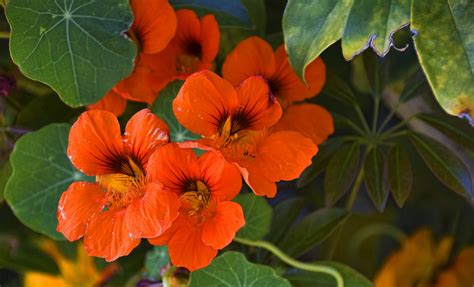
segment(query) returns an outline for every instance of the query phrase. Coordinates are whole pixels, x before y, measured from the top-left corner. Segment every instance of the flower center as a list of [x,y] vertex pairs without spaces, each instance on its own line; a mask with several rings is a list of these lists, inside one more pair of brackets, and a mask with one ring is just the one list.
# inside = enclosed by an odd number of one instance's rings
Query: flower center
[[183,51],[177,58],[177,72],[185,74],[190,74],[198,70],[201,63],[202,49],[200,43],[194,40],[190,40],[183,44]]
[[120,207],[128,205],[132,200],[143,195],[146,182],[146,175],[142,168],[132,159],[128,157],[128,161],[122,162],[119,168],[120,172],[116,173],[96,176],[96,180],[105,191],[107,200],[108,202],[107,207]]
[[187,184],[184,189],[184,193],[180,196],[180,200],[182,205],[182,208],[186,211],[188,215],[195,215],[200,211],[207,206],[210,201],[211,197],[210,191],[207,185],[203,181],[197,180],[199,181],[192,181]]

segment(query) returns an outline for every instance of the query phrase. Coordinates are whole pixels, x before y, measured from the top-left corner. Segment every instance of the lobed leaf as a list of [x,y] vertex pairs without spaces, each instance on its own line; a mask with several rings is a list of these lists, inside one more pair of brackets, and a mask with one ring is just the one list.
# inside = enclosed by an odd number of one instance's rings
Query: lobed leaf
[[413,180],[413,176],[412,167],[409,154],[402,146],[397,145],[390,150],[387,161],[388,179],[389,184],[392,195],[395,201],[400,208],[402,207],[409,196],[412,190]]
[[384,210],[385,204],[388,197],[389,191],[384,178],[385,162],[384,156],[382,152],[379,148],[375,147],[376,148],[371,149],[366,156],[364,163],[364,179],[368,194],[376,208],[381,212]]
[[244,214],[246,224],[238,231],[236,236],[237,236],[254,240],[257,240],[262,238],[269,232],[271,223],[273,210],[272,209],[265,199],[265,198],[256,196],[252,193],[245,194],[241,194],[233,200],[238,203],[242,206]]

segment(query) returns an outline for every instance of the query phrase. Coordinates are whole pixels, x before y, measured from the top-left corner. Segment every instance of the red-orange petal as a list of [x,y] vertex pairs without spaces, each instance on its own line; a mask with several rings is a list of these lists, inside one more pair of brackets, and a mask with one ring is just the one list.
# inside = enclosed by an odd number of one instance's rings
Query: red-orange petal
[[72,127],[69,134],[69,143],[67,151],[69,157],[75,167],[84,173],[91,176],[105,174],[113,172],[113,168],[109,163],[116,157],[123,154],[123,147],[120,126],[115,115],[108,111],[92,110],[83,113],[78,119]]
[[203,67],[200,68],[206,69],[210,69],[213,62],[217,55],[219,49],[220,37],[220,33],[218,23],[213,15],[206,15],[200,19],[201,25],[201,30],[200,34],[201,36],[202,58],[202,62],[207,64]]
[[173,39],[173,43],[178,45],[182,43],[186,43],[190,41],[190,40],[195,41],[199,43],[201,38],[201,24],[199,19],[197,15],[193,10],[187,9],[181,9],[176,12],[178,23],[176,33]]
[[183,85],[173,103],[173,110],[176,117],[183,126],[194,133],[206,136],[210,136],[217,133],[222,116],[229,115],[238,107],[238,100],[236,91],[231,84],[214,73],[210,71],[201,71],[190,76]]
[[326,80],[326,67],[322,59],[318,58],[308,65],[305,72],[305,76],[307,85],[299,78],[289,64],[288,57],[283,45],[275,51],[275,73],[269,79],[271,86],[275,88],[272,91],[274,95],[278,98],[283,106],[290,104],[296,101],[301,101],[313,97],[319,93],[323,87]]
[[164,233],[172,224],[179,214],[180,201],[176,193],[164,190],[161,184],[155,182],[148,185],[144,195],[140,198],[134,200],[131,204],[127,206],[126,217],[125,221],[129,232],[132,237],[139,238],[152,238],[157,237]]
[[166,47],[175,34],[177,25],[177,17],[172,7],[167,0],[131,0],[130,2],[134,17],[134,21],[131,29],[133,34],[136,35],[140,43],[141,52],[149,54],[158,53]]
[[169,130],[167,124],[154,114],[148,109],[143,109],[132,116],[126,125],[124,139],[124,144],[130,153],[134,155],[142,164],[145,169],[146,165],[151,154],[158,148],[168,143],[169,141]]
[[96,214],[90,221],[86,229],[86,232],[84,238],[84,244],[86,252],[89,256],[94,256],[103,258],[108,262],[116,260],[119,257],[128,255],[140,242],[140,239],[137,239],[130,236],[125,220],[126,211],[123,207],[119,209],[111,210]]
[[231,243],[236,233],[245,223],[244,215],[241,206],[237,203],[229,201],[218,203],[218,204],[213,217],[207,219],[203,226],[202,235],[202,241],[209,246],[216,249],[222,249]]
[[168,244],[168,243],[176,232],[179,229],[183,226],[189,223],[188,222],[186,215],[180,214],[174,221],[171,227],[167,229],[164,233],[157,237],[148,239],[149,243],[153,245],[157,245],[159,246]]
[[249,160],[247,161],[239,162],[237,165],[241,173],[244,180],[254,193],[255,195],[260,196],[265,196],[269,198],[274,198],[277,192],[277,187],[274,181],[271,180],[266,177],[265,176],[260,168],[254,160]]
[[200,167],[201,173],[205,179],[212,194],[213,198],[219,201],[229,201],[236,197],[242,187],[242,180],[239,171],[236,166],[227,162],[218,152],[207,152],[199,158]]
[[334,131],[334,125],[332,116],[328,111],[319,105],[311,104],[301,104],[299,105],[291,105],[284,110],[283,115],[276,125],[271,129],[274,131],[295,131],[300,133],[304,136],[313,140],[316,145],[323,143]]
[[245,129],[256,130],[260,130],[271,127],[273,125],[279,120],[282,114],[282,109],[280,105],[273,97],[270,93],[269,88],[265,79],[259,76],[252,76],[243,81],[237,88],[237,93],[241,107],[235,112],[242,115],[249,121],[249,126]]
[[217,250],[203,243],[202,238],[202,228],[188,225],[189,226],[183,226],[179,228],[168,243],[168,250],[172,264],[179,267],[184,267],[192,271],[205,267],[210,264],[212,260],[217,254]]
[[95,183],[77,182],[73,182],[66,191],[62,193],[58,206],[57,217],[58,220],[57,231],[63,234],[66,239],[70,241],[75,241],[82,237],[86,231],[86,227],[91,217],[96,213],[101,211],[105,198],[105,194],[100,189],[99,185]]
[[253,36],[240,42],[232,52],[228,54],[222,67],[222,71],[223,77],[236,86],[249,77],[259,75],[267,79],[271,77],[275,71],[275,59],[272,47],[264,40],[256,36]]
[[107,93],[101,100],[94,104],[92,104],[87,106],[87,110],[106,110],[112,112],[114,115],[119,116],[125,111],[127,104],[127,100],[121,96],[112,89],[112,90]]

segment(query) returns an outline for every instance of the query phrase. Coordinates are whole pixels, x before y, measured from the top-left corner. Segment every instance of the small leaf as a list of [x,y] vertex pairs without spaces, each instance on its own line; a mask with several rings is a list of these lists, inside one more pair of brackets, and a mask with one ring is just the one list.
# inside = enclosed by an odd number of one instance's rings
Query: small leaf
[[173,112],[172,102],[178,93],[184,81],[175,81],[166,86],[165,90],[162,90],[151,108],[152,112],[154,113],[167,123],[170,130],[171,138],[171,142],[181,142],[185,141],[198,139],[200,136],[193,133],[183,127],[178,121],[175,116]]
[[304,197],[297,197],[284,200],[275,206],[272,219],[270,231],[267,237],[270,242],[276,243],[280,242],[283,236],[284,236],[288,229],[297,218],[300,214],[302,209],[306,203]]
[[57,221],[56,215],[60,196],[72,182],[87,179],[73,167],[66,153],[68,137],[70,126],[66,124],[51,124],[37,131],[25,135],[18,140],[10,157],[13,173],[8,182],[5,191],[5,198],[14,213],[23,224],[36,231],[62,241],[62,235],[56,231]]
[[272,218],[272,209],[265,199],[265,198],[256,196],[252,193],[253,194],[247,193],[249,194],[240,194],[234,201],[240,204],[244,212],[245,222],[245,226],[238,231],[237,236],[254,240],[260,239],[264,237],[269,231]]
[[282,249],[286,251],[291,256],[298,256],[306,252],[327,238],[348,218],[349,214],[348,212],[342,209],[322,209],[311,213],[303,218],[301,221],[288,230],[287,236],[280,245]]
[[389,192],[388,187],[384,178],[384,170],[385,161],[384,156],[382,152],[379,148],[373,148],[367,153],[364,163],[364,179],[368,194],[376,208],[377,208],[381,213],[384,209]]
[[145,263],[146,275],[148,279],[155,281],[161,279],[161,272],[170,262],[167,246],[154,246],[154,248],[146,254]]
[[242,253],[236,252],[227,252],[216,258],[209,266],[191,273],[189,287],[218,286],[234,286],[257,287],[265,286],[280,287],[291,287],[290,283],[285,279],[277,275],[273,269],[267,266],[254,264],[248,261]]
[[[288,272],[283,276],[291,281],[293,287],[312,287],[316,286],[321,287],[337,287],[335,279],[332,276],[322,273],[305,271],[297,270],[293,270]],[[361,274],[350,267],[346,265],[337,262],[327,261],[319,261],[316,263],[332,267],[338,271],[343,278],[344,286],[353,287],[370,287],[374,286],[372,282]]]
[[[449,114],[474,118],[474,45],[472,27],[472,16],[474,12],[474,1],[464,0],[445,0],[431,1],[415,0],[412,4],[412,22],[411,29],[417,32],[414,41],[419,60],[437,100],[440,104]],[[441,49],[440,42],[445,43]]]
[[398,206],[401,208],[410,195],[412,188],[413,180],[413,176],[412,167],[409,155],[400,145],[397,145],[393,148],[392,148],[389,154],[387,163],[388,173],[388,179],[393,198],[394,198]]
[[360,151],[359,144],[355,143],[349,143],[342,146],[339,150],[330,160],[326,170],[324,184],[326,203],[331,206],[335,203],[345,194],[352,184],[356,176],[359,165]]
[[220,26],[231,27],[244,27],[251,28],[252,26],[250,17],[246,8],[240,0],[212,1],[214,0],[169,0],[170,4],[176,9],[188,8],[193,9],[201,14],[206,14],[211,13],[215,15]]
[[417,115],[417,117],[441,132],[456,143],[463,147],[465,151],[474,157],[474,128],[469,125],[466,121],[455,117],[445,115],[437,114],[420,114],[422,115]]
[[136,52],[136,46],[122,34],[128,30],[133,18],[127,0],[103,0],[99,1],[79,0],[66,0],[62,1],[48,0],[35,1],[25,0],[9,0],[6,9],[6,14],[11,27],[10,50],[12,59],[20,68],[23,74],[33,79],[50,85],[59,95],[66,104],[75,107],[95,103],[105,95],[117,82],[131,73]]
[[411,141],[426,164],[434,175],[446,186],[452,190],[469,199],[471,201],[474,197],[472,189],[472,181],[468,169],[459,158],[445,146],[433,139],[418,133],[411,133]]

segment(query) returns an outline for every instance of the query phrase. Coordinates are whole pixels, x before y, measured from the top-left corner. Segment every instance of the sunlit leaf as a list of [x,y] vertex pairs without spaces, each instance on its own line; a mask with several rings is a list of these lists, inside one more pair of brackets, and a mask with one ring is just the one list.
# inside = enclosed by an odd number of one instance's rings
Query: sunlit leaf
[[132,70],[136,49],[134,44],[124,36],[132,21],[132,17],[127,0],[103,0],[99,1],[79,0],[66,0],[62,1],[48,0],[9,0],[6,9],[6,14],[11,27],[10,50],[13,61],[19,66],[23,74],[31,78],[48,84],[58,93],[63,101],[73,107],[94,103],[104,96],[119,80],[127,76]]
[[244,212],[245,222],[245,226],[238,231],[237,236],[255,240],[263,238],[269,231],[272,218],[272,209],[265,199],[265,198],[256,196],[252,193],[246,194],[241,194],[233,200],[240,204]]
[[397,144],[394,148],[392,148],[388,156],[387,164],[388,176],[388,180],[390,187],[391,192],[394,199],[398,206],[401,208],[411,193],[413,181],[413,176],[412,167],[409,154],[405,150],[404,148]]
[[385,163],[385,159],[381,149],[376,147],[370,150],[366,156],[363,169],[364,169],[364,179],[367,190],[370,198],[377,209],[381,212],[384,210],[385,205],[389,192],[388,187],[384,178]]

